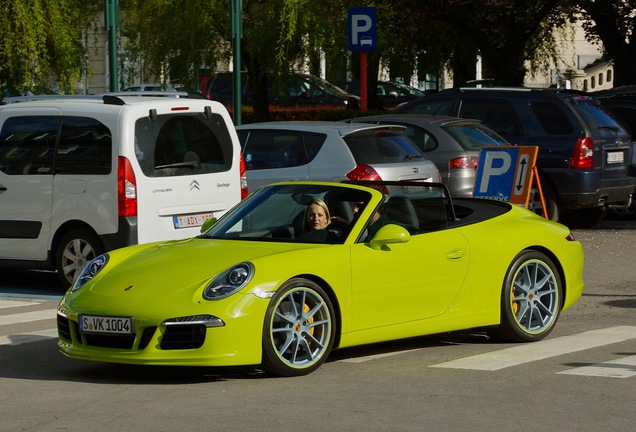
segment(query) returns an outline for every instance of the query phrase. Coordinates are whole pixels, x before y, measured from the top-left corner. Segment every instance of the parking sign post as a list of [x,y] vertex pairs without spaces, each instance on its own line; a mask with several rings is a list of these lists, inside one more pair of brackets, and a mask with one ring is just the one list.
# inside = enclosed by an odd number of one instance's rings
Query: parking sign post
[[367,111],[367,52],[375,50],[377,43],[376,20],[376,8],[369,7],[348,8],[348,30],[349,50],[353,52],[360,52],[361,74],[360,78],[361,106],[362,111]]

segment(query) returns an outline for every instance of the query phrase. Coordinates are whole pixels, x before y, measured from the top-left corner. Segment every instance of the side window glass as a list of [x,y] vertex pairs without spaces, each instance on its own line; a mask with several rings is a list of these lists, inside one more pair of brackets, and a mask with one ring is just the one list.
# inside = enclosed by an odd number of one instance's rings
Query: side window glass
[[53,160],[55,144],[60,121],[60,116],[25,116],[8,118],[4,123],[0,132],[0,171],[10,175],[30,175],[53,174]]
[[304,139],[307,156],[307,162],[311,162],[316,156],[320,150],[324,143],[326,139],[326,135],[322,134],[312,133],[304,133]]
[[434,136],[424,129],[407,126],[405,131],[405,135],[411,139],[423,152],[428,152],[436,149],[439,145],[437,140]]
[[233,145],[232,140],[222,117],[213,113],[209,119],[202,114],[177,115],[171,114],[157,117],[154,121],[147,117],[137,120],[135,128],[135,153],[144,174],[150,177],[177,176],[223,172],[229,171],[232,165]]
[[56,174],[110,174],[112,166],[112,136],[110,130],[102,123],[92,118],[68,116],[63,118],[59,142],[56,157]]
[[512,136],[520,135],[519,123],[516,117],[514,109],[509,102],[502,100],[471,100],[462,100],[459,117],[466,118],[471,118],[481,120],[487,126],[499,134],[503,135]]
[[560,107],[555,104],[548,102],[543,102],[533,101],[530,105],[532,111],[545,131],[550,134],[559,135],[567,135],[573,133],[573,127],[565,114]]
[[445,99],[443,100],[436,100],[426,101],[426,100],[419,104],[413,106],[409,108],[409,110],[404,112],[416,114],[441,115],[455,116],[454,110],[455,104],[455,99]]
[[244,151],[244,158],[247,170],[256,169],[266,169],[291,167],[301,165],[305,163],[304,151],[302,137],[301,133],[290,131],[276,131],[263,130],[259,131],[252,131],[249,135]]

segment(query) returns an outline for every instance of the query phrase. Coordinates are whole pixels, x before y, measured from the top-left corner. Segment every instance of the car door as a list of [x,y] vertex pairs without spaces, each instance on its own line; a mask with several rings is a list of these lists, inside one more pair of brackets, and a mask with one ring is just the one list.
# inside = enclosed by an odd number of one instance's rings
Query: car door
[[30,260],[43,261],[47,258],[50,236],[53,199],[53,158],[61,116],[59,110],[52,108],[37,108],[18,114],[10,110],[0,111],[0,199],[0,259]]
[[387,245],[380,250],[372,249],[367,242],[352,246],[352,322],[355,327],[354,331],[433,318],[442,314],[449,309],[461,288],[468,268],[470,248],[466,238],[455,230],[445,230],[413,235],[407,243]]

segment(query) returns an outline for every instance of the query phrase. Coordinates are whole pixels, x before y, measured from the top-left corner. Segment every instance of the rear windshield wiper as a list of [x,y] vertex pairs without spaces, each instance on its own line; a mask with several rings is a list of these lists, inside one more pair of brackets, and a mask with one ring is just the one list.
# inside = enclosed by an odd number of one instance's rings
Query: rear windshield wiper
[[598,128],[599,130],[604,129],[615,131],[615,132],[619,132],[620,130],[620,128],[616,126],[610,125],[599,125]]
[[170,168],[179,168],[184,167],[193,169],[198,167],[199,163],[198,161],[187,161],[185,162],[180,162],[171,164],[155,166],[155,170],[158,170]]
[[423,158],[423,156],[422,155],[414,154],[407,154],[404,158],[404,160],[409,160]]

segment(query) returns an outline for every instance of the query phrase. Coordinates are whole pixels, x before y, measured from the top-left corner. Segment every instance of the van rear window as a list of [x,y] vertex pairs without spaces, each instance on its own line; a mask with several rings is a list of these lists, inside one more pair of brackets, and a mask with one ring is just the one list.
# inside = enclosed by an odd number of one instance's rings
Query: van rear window
[[221,116],[213,114],[209,120],[202,113],[194,114],[180,114],[160,115],[154,120],[149,117],[138,119],[135,126],[135,153],[144,174],[149,177],[181,176],[186,175],[225,172],[230,170],[232,165],[233,149],[232,141]]

